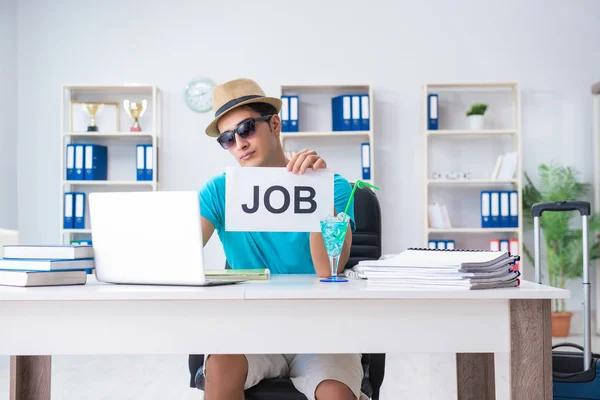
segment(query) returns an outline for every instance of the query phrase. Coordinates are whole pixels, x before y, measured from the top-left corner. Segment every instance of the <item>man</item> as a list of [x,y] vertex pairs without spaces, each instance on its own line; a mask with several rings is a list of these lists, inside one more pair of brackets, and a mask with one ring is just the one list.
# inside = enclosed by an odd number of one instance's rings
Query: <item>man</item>
[[[289,354],[253,355],[208,355],[204,367],[206,400],[243,400],[245,390],[268,378],[289,377],[296,388],[310,400],[355,400],[361,398],[360,390],[363,374],[360,354],[341,354],[297,355]],[[299,152],[290,159],[286,158],[280,142],[281,122],[278,114],[281,107],[281,99],[266,96],[257,83],[248,79],[238,79],[215,86],[212,93],[215,118],[206,129],[206,134],[213,138],[237,160],[242,167],[286,167],[289,172],[303,174],[309,168],[316,170],[327,167],[326,163],[315,151],[305,150]],[[330,277],[329,261],[321,234],[317,232],[229,232],[225,230],[225,174],[221,174],[207,182],[200,191],[202,232],[205,245],[216,229],[223,246],[226,257],[232,268],[248,268],[248,263],[257,268],[269,268],[273,274],[288,273],[315,273],[320,277]],[[335,173],[334,184],[334,209],[338,213],[344,210],[351,193],[351,187],[347,180]],[[338,273],[343,270],[349,255],[354,227],[354,214],[352,206],[349,212],[350,222],[339,262]]]

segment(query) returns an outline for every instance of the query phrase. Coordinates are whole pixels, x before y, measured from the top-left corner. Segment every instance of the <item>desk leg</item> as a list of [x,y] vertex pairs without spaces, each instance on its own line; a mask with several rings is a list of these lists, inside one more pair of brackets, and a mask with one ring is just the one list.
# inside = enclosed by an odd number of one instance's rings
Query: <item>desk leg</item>
[[457,353],[456,359],[457,371],[457,396],[459,400],[495,400],[495,380],[494,357],[494,353]]
[[51,356],[10,356],[10,391],[9,400],[51,400]]
[[510,366],[511,400],[552,400],[552,349],[551,326],[551,300],[528,299],[510,300],[511,338]]

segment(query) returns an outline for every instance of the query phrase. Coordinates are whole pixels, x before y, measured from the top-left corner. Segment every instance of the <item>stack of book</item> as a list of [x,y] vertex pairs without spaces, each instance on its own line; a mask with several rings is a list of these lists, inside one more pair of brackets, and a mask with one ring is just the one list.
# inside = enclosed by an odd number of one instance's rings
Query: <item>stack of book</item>
[[3,249],[4,257],[0,259],[0,285],[9,286],[48,286],[85,284],[87,280],[87,274],[92,272],[94,268],[94,255],[92,246],[45,246],[23,245],[5,245]]
[[400,287],[423,288],[456,288],[469,290],[518,287],[520,283],[520,271],[510,269],[519,259],[519,255],[513,255],[509,252],[500,252],[476,250],[448,250],[417,248],[410,248],[395,256],[382,260],[369,260],[361,261],[353,269],[357,276],[366,280],[370,283]]

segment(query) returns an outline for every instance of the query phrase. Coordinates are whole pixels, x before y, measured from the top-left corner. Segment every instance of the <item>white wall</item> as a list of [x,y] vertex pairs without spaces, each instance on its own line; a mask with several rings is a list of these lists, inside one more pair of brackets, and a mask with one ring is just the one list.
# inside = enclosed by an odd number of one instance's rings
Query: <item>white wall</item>
[[17,9],[16,0],[0,0],[0,228],[17,229],[17,119],[16,115],[17,109],[17,39],[16,35],[17,29],[17,23],[16,19]]

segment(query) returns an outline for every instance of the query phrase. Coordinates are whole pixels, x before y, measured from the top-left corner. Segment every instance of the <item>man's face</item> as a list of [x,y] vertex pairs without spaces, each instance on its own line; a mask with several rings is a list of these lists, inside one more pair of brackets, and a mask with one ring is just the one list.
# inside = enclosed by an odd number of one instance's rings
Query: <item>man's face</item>
[[[246,167],[257,167],[266,165],[276,147],[278,138],[276,129],[271,129],[271,122],[278,117],[275,114],[270,120],[264,121],[257,121],[255,124],[256,131],[249,137],[245,139],[235,133],[235,144],[227,150],[234,156],[241,166]],[[239,107],[227,113],[221,117],[217,125],[220,133],[234,130],[242,122],[252,118],[259,118],[260,114],[250,109]]]

